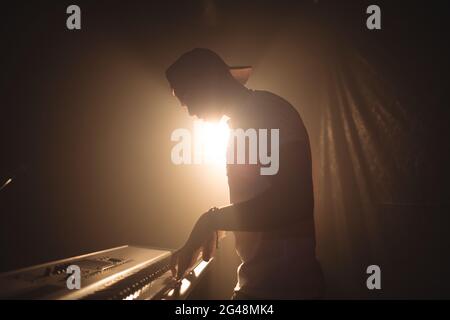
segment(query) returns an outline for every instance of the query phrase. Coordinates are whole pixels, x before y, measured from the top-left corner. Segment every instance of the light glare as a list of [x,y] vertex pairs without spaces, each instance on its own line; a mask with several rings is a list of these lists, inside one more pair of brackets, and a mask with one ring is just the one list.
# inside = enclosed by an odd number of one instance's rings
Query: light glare
[[219,122],[207,122],[197,119],[194,125],[195,129],[195,145],[202,146],[195,151],[200,153],[201,159],[203,159],[204,163],[224,166],[226,163],[226,152],[230,131],[226,119],[223,119]]

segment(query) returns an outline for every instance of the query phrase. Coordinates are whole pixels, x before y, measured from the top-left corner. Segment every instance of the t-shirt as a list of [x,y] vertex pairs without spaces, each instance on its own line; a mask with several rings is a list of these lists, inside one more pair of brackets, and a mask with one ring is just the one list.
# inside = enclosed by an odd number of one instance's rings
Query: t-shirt
[[[252,232],[234,232],[236,249],[242,262],[237,271],[238,281],[235,290],[253,298],[294,299],[319,297],[322,293],[323,285],[322,273],[315,254],[315,240],[313,210],[313,191],[311,167],[311,153],[307,131],[298,113],[288,102],[274,94],[263,91],[252,91],[244,103],[242,116],[237,119],[231,119],[230,123],[231,129],[266,129],[270,139],[270,129],[279,129],[279,175],[286,176],[290,171],[299,177],[290,177],[289,181],[296,181],[297,183],[278,181],[274,182],[277,177],[261,174],[261,164],[227,164],[227,172],[230,196],[230,202],[234,204],[249,200],[262,193],[273,190],[274,196],[284,193],[289,194],[288,200],[271,212],[275,224],[278,215],[285,214],[287,209],[289,215],[301,215],[303,219],[299,226],[284,227],[276,231]],[[298,213],[295,204],[296,198],[308,199],[312,205],[310,209]],[[290,161],[292,154],[305,160],[299,161]]]

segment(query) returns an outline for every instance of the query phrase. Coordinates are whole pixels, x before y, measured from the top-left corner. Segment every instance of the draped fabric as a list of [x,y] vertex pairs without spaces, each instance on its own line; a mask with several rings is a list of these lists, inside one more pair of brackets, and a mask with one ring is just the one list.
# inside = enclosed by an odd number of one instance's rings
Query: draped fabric
[[398,173],[396,160],[392,153],[396,142],[406,134],[404,124],[405,113],[395,96],[383,91],[383,83],[363,58],[355,53],[347,53],[352,55],[331,66],[321,108],[320,131],[317,148],[318,164],[316,175],[316,215],[319,226],[319,233],[327,239],[334,239],[332,248],[323,249],[327,252],[324,259],[325,266],[332,263],[331,279],[339,279],[336,284],[331,283],[330,288],[344,288],[350,285],[351,292],[358,292],[358,285],[349,280],[354,275],[360,273],[363,280],[364,265],[371,265],[370,261],[379,261],[383,254],[378,250],[383,247],[379,235],[379,218],[376,212],[376,203],[380,198],[389,199],[395,189],[394,171]]
[[[429,190],[444,185],[443,178],[436,179],[448,156],[442,149],[440,155],[430,146],[440,135],[427,120],[420,108],[414,88],[395,82],[386,69],[367,58],[354,45],[339,51],[326,67],[326,80],[322,88],[315,125],[311,125],[313,140],[314,176],[316,204],[315,212],[318,235],[318,253],[327,277],[329,297],[370,297],[376,294],[366,288],[366,268],[371,264],[379,265],[389,284],[384,290],[384,297],[424,297],[428,289],[438,296],[433,286],[437,277],[431,270],[444,269],[443,265],[448,265],[448,259],[438,260],[435,250],[443,246],[441,224],[449,219],[439,221],[445,201],[440,189],[435,192]],[[439,119],[439,113],[430,107],[426,112],[429,119]],[[441,120],[434,120],[436,126]],[[420,278],[414,285],[415,277]],[[408,293],[408,287],[414,288]],[[432,264],[440,265],[437,269]]]

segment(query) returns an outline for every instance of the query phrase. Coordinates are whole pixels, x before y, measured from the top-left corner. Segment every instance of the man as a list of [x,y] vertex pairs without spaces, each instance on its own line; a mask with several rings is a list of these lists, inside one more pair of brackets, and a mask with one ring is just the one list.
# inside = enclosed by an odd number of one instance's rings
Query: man
[[201,252],[204,260],[209,260],[216,242],[217,231],[233,231],[235,235],[236,249],[242,261],[238,269],[238,280],[233,299],[296,299],[321,297],[323,289],[323,279],[321,269],[315,254],[315,237],[313,211],[314,206],[310,148],[308,134],[298,113],[288,102],[270,92],[249,90],[234,78],[229,68],[217,54],[207,49],[195,49],[184,54],[165,72],[175,95],[191,115],[207,120],[219,120],[225,115],[230,119],[229,124],[232,129],[279,129],[279,171],[274,175],[261,175],[261,164],[227,164],[227,171],[231,205],[210,210],[201,216],[195,225],[186,244],[173,255],[172,267],[178,278],[182,277]]

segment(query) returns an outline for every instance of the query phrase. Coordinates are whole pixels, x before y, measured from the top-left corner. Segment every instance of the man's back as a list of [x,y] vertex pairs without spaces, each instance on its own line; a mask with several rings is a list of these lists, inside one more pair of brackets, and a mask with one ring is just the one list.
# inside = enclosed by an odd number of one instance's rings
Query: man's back
[[[313,206],[306,212],[298,212],[289,200],[279,207],[280,211],[289,211],[294,215],[302,215],[302,225],[294,225],[267,232],[234,232],[236,241],[236,250],[242,261],[238,271],[238,284],[234,290],[251,298],[307,298],[320,296],[322,288],[322,274],[315,256],[315,244]],[[245,112],[240,119],[231,123],[231,127],[245,129],[268,129],[279,129],[280,170],[278,176],[269,176],[261,175],[259,164],[228,164],[227,170],[231,204],[249,200],[271,188],[277,192],[290,194],[290,198],[305,198],[313,204],[313,189],[311,171],[311,156],[308,135],[299,114],[289,103],[272,93],[261,91],[252,91],[243,108]],[[293,178],[301,184],[300,188],[290,182]],[[273,220],[277,219],[278,212],[273,212]],[[296,176],[285,179],[291,172]]]

